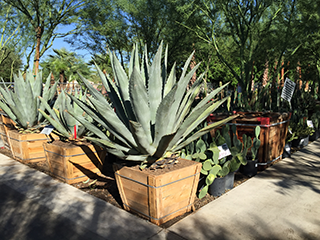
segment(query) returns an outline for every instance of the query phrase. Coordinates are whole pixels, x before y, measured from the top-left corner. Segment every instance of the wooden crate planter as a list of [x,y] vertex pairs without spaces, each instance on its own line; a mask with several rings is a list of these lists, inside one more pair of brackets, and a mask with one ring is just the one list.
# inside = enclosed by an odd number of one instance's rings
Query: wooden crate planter
[[258,153],[259,170],[264,170],[268,166],[274,161],[282,158],[283,151],[288,130],[289,122],[291,115],[290,113],[270,113],[262,114],[256,113],[252,114],[248,113],[245,113],[236,119],[237,131],[238,138],[242,140],[242,135],[245,134],[249,136],[254,137],[254,129],[258,124],[261,128],[260,138],[261,144]]
[[1,139],[3,142],[6,149],[10,150],[10,143],[9,141],[7,132],[10,130],[16,129],[14,127],[15,123],[3,112],[0,111],[0,133]]
[[114,165],[115,175],[116,180],[123,204],[126,210],[142,214],[155,224],[160,225],[173,218],[188,212],[192,209],[199,179],[199,174],[201,170],[201,164],[197,162],[183,159],[178,160],[186,164],[184,167],[171,170],[162,174],[157,174],[156,172],[141,170],[137,167],[128,167],[117,164]]
[[11,147],[12,154],[15,159],[28,163],[29,162],[36,162],[43,161],[45,160],[45,156],[44,151],[42,145],[43,143],[48,141],[48,139],[45,134],[40,134],[32,133],[22,134],[20,133],[16,130],[10,130],[7,132],[8,136]]
[[[245,134],[253,138],[254,134],[255,127],[259,125],[261,129],[260,137],[261,143],[258,153],[259,170],[263,170],[268,166],[274,161],[282,158],[283,151],[287,134],[291,113],[272,113],[250,112],[236,112],[241,115],[232,121],[232,123],[227,123],[230,125],[235,124],[237,127],[237,134],[238,138],[242,141],[242,135]],[[212,122],[220,120],[223,116],[216,116],[212,115],[209,120]]]
[[69,143],[63,144],[59,141],[55,141],[52,143],[43,143],[43,148],[45,152],[47,162],[49,169],[50,175],[51,175],[69,184],[77,183],[78,182],[87,180],[89,178],[97,178],[98,175],[100,175],[107,152],[103,148],[90,144],[82,144],[80,143],[76,145]]

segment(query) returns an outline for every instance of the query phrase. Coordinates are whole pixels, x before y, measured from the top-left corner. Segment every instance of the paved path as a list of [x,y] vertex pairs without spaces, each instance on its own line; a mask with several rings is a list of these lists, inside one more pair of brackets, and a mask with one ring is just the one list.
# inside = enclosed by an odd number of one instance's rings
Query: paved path
[[108,239],[112,240],[125,239],[177,240],[194,239],[285,239],[320,239],[320,141],[316,141],[295,154],[290,158],[284,160],[225,194],[221,197],[167,229],[163,229],[66,184],[61,183],[42,173],[28,167],[0,154],[0,239],[6,240],[69,239],[81,240],[94,239]]

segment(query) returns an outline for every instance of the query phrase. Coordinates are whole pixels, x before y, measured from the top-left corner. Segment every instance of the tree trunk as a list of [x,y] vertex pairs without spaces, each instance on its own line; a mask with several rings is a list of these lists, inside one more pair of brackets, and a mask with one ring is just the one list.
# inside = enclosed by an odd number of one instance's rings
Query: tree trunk
[[43,33],[42,29],[39,25],[36,30],[36,42],[37,42],[36,46],[35,59],[34,58],[35,66],[35,75],[36,75],[39,69],[39,65],[40,51],[41,38]]

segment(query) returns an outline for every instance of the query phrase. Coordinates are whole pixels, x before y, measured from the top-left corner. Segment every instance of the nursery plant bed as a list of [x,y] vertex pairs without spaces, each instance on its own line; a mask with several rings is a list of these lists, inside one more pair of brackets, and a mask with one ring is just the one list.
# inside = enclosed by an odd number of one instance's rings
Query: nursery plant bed
[[168,168],[152,170],[148,169],[140,170],[138,166],[133,166],[131,167],[114,163],[115,176],[117,184],[123,204],[124,209],[141,214],[148,218],[153,223],[160,225],[178,216],[191,211],[196,193],[200,173],[202,165],[197,162],[179,158],[177,164]]
[[[13,157],[18,160],[24,162],[35,162],[42,161],[46,160],[42,144],[51,140],[47,138],[45,134],[35,133],[20,133],[16,130],[8,130],[8,135],[9,141],[11,145],[11,149]],[[53,137],[57,139],[57,136]]]
[[98,146],[84,142],[79,142],[75,143],[69,142],[55,141],[51,143],[43,143],[43,147],[45,154],[49,170],[49,174],[57,178],[66,183],[71,184],[83,181],[89,178],[97,178],[101,173],[102,168],[106,157],[107,151]]

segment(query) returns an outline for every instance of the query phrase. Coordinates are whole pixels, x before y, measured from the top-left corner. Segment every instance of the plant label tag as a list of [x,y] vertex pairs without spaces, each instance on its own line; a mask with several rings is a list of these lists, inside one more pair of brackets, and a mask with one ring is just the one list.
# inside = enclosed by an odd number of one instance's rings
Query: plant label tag
[[290,134],[293,134],[290,128],[288,130]]
[[43,130],[42,129],[41,134],[45,134],[48,135],[53,131],[54,127],[51,125],[47,125],[49,126],[45,126]]
[[219,159],[226,157],[230,155],[231,155],[231,153],[226,143],[222,144],[224,145],[218,146],[219,152]]
[[295,83],[288,78],[286,78],[283,89],[282,88],[281,98],[282,98],[287,101],[290,102],[295,89],[296,83]]
[[307,126],[311,128],[315,128],[314,127],[312,120],[307,120]]

